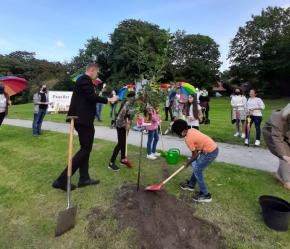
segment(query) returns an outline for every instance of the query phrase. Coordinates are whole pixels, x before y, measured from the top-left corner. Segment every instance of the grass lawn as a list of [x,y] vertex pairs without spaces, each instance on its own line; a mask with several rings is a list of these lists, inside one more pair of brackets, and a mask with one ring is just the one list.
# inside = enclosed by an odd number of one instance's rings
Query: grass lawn
[[[235,132],[235,125],[231,125],[230,114],[230,107],[229,98],[212,98],[210,105],[210,115],[211,125],[202,125],[200,130],[213,138],[217,141],[222,142],[235,143],[233,144],[243,143],[242,139],[232,136]],[[29,119],[30,121],[32,118],[32,112],[33,108],[32,104],[25,104],[21,105],[15,105],[10,108],[9,118]],[[274,100],[265,100],[266,108],[263,113],[263,123],[268,120],[272,110],[283,107],[290,102],[290,99],[278,99]],[[96,125],[110,125],[109,105],[105,105],[103,110],[102,117],[102,122],[96,122]],[[50,114],[45,117],[45,120],[53,121],[58,122],[64,122],[65,118],[65,114]],[[253,142],[255,134],[253,125],[251,136]],[[164,121],[163,126],[163,130],[165,130],[169,123]],[[263,137],[262,139],[262,143],[264,146]],[[163,118],[164,116],[163,112],[162,114]]]
[[[90,164],[90,173],[92,178],[98,178],[102,181],[99,186],[78,189],[72,193],[72,202],[78,204],[77,224],[73,230],[58,238],[53,237],[58,212],[65,209],[65,193],[51,188],[51,183],[63,168],[66,163],[68,135],[50,132],[46,132],[40,138],[33,138],[29,129],[3,126],[0,129],[1,136],[0,146],[0,248],[35,248],[39,249],[54,248],[106,248],[117,249],[138,248],[131,243],[134,231],[130,229],[122,230],[118,229],[116,220],[112,217],[108,217],[100,224],[100,228],[106,231],[103,237],[96,239],[89,239],[88,232],[88,221],[87,216],[92,208],[96,207],[104,211],[110,210],[114,201],[114,192],[126,182],[132,183],[136,182],[137,174],[136,168],[129,170],[123,167],[119,173],[110,172],[107,165],[113,146],[111,142],[96,140],[93,147]],[[191,170],[189,169],[183,172],[165,186],[168,192],[189,203],[196,209],[195,215],[210,221],[219,226],[227,244],[227,248],[244,249],[268,249],[289,248],[290,238],[290,232],[278,233],[267,228],[261,219],[258,197],[263,194],[275,195],[290,201],[289,195],[270,174],[259,171],[221,163],[215,163],[206,171],[206,179],[213,196],[213,202],[209,204],[195,204],[190,201],[190,194],[180,192],[176,184],[190,176]],[[161,168],[165,163],[163,159],[152,162],[144,159],[142,167],[142,185],[149,185],[159,182],[162,177]],[[138,147],[129,146],[129,155],[136,166],[138,157]],[[21,108],[26,111],[16,116],[18,106],[12,109],[12,116],[21,118],[25,117],[23,113],[28,115],[29,104]],[[179,166],[168,166],[172,173]],[[218,118],[212,110],[212,119]],[[77,175],[73,177],[73,182],[77,182]],[[213,106],[219,102],[213,101]]]

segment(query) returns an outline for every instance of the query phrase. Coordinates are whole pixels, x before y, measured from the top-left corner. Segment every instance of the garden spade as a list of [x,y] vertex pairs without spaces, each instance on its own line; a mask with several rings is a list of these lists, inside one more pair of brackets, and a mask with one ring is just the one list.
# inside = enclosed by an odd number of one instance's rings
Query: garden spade
[[55,236],[59,236],[66,232],[74,227],[76,219],[77,207],[78,206],[71,207],[70,198],[71,185],[72,165],[72,151],[73,147],[74,129],[74,122],[77,117],[73,116],[68,116],[67,119],[70,119],[70,137],[69,142],[68,157],[67,178],[67,206],[66,210],[62,211],[59,212],[59,213],[56,230],[55,231]]
[[184,165],[181,167],[170,176],[166,179],[160,184],[158,185],[154,185],[146,187],[146,189],[144,190],[151,191],[157,191],[161,190],[162,187],[170,180],[184,169],[188,167],[193,161],[191,158],[187,163],[188,164]]
[[248,145],[249,147],[250,145],[250,137],[251,123],[251,114],[249,111],[247,118],[247,128],[246,132],[247,130]]
[[141,167],[141,161],[142,157],[143,143],[144,129],[142,126],[141,135],[141,141],[140,148],[139,157],[138,170],[137,185],[137,190],[138,192],[140,187],[140,183]]
[[149,191],[157,191],[161,190],[162,186],[164,185],[176,175],[186,167],[184,165],[181,167],[176,171],[169,177],[165,180],[159,185],[154,185],[146,187],[146,190]]
[[[128,135],[129,131],[126,125],[126,137],[125,152],[125,156],[127,160],[128,152]],[[126,122],[126,124],[129,124],[129,121],[127,117]]]
[[165,149],[164,146],[163,134],[161,133],[163,133],[161,124],[161,122],[159,126],[160,128],[160,132],[161,140],[162,148],[161,155],[165,157],[166,155]]

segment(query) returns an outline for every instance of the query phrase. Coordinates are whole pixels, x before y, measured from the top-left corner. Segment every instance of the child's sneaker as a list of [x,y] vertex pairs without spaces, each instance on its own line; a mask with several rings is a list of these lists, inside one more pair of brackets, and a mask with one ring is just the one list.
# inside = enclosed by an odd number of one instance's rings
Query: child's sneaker
[[256,140],[255,142],[255,146],[260,146],[260,140]]
[[122,159],[120,163],[127,166],[128,168],[132,168],[133,166],[131,162],[129,160],[125,159],[123,161]]
[[236,137],[237,137],[241,134],[238,132],[237,132],[233,135]]
[[249,140],[247,139],[245,139],[245,145],[249,145]]
[[158,158],[153,154],[149,154],[151,155],[147,155],[147,159],[151,160],[155,160]]
[[110,162],[108,168],[116,172],[120,170],[118,166],[114,163]]
[[206,195],[205,195],[201,192],[200,192],[196,194],[197,195],[193,197],[193,201],[203,203],[201,202],[208,203],[212,201],[211,194],[209,193]]
[[182,190],[189,191],[194,191],[194,187],[192,187],[189,185],[189,181],[185,181],[187,182],[181,183],[179,185]]
[[244,139],[245,139],[245,133],[242,133],[241,138]]
[[160,157],[161,155],[161,153],[157,152],[155,152],[154,155],[156,157]]

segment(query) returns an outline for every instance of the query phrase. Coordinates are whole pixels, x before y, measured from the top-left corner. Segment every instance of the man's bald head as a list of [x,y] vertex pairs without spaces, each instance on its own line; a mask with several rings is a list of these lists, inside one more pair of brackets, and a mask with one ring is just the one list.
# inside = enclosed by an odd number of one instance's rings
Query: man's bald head
[[89,63],[86,67],[86,75],[88,75],[91,79],[95,79],[98,75],[100,70],[99,71],[99,67],[98,64],[93,63]]

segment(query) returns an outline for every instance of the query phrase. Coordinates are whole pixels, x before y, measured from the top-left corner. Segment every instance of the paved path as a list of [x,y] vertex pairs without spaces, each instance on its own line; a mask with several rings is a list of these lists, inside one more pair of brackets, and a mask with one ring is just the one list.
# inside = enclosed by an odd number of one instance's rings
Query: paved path
[[[220,151],[217,161],[238,165],[249,168],[253,168],[262,170],[270,172],[275,172],[278,167],[278,159],[269,152],[268,150],[260,148],[249,147],[238,145],[233,145],[225,143],[218,143]],[[190,154],[188,149],[183,140],[175,137],[168,136],[164,136],[164,146],[166,150],[173,148],[180,148],[181,154],[189,156]],[[96,126],[95,138],[102,139],[115,142],[117,139],[116,131],[104,126]],[[59,123],[55,122],[45,121],[43,124],[43,129],[46,130],[64,133],[69,133],[69,125],[65,123]],[[4,124],[15,126],[31,128],[32,124],[32,121],[15,119],[5,119]],[[140,132],[130,131],[128,143],[132,145],[140,146]],[[162,142],[158,143],[158,148],[161,149],[161,143]],[[144,140],[144,146],[147,140],[147,135]]]

